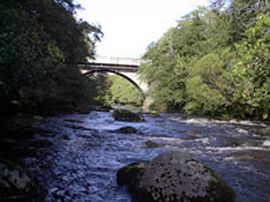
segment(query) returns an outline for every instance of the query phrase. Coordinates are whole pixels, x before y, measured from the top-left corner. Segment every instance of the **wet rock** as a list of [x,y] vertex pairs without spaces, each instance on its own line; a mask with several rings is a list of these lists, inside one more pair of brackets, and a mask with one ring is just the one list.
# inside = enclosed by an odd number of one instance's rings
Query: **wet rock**
[[122,127],[118,129],[112,131],[110,132],[120,133],[129,134],[133,133],[137,133],[139,131],[135,128],[130,126],[125,126],[127,127]]
[[192,130],[190,130],[186,132],[187,136],[186,139],[193,140],[200,138],[201,138],[201,136],[198,131]]
[[143,119],[142,115],[135,113],[132,112],[124,109],[117,109],[113,111],[112,116],[113,116],[115,120],[119,121],[134,122],[142,122],[144,121],[144,117]]
[[270,127],[262,127],[264,128],[260,128],[254,129],[251,131],[257,134],[259,134],[265,136],[269,136],[270,138]]
[[161,146],[159,143],[149,140],[145,142],[145,146],[148,148],[156,148]]
[[145,167],[145,162],[138,162],[136,163],[132,163],[127,166],[124,167],[120,169],[117,173],[117,182],[118,184],[123,186],[124,185],[129,185],[129,188],[131,188],[134,186],[136,186],[137,177],[138,177]]
[[63,134],[63,139],[66,140],[71,140],[72,139],[69,135],[65,134],[64,136]]
[[38,190],[36,184],[24,170],[18,165],[12,162],[2,159],[0,159],[0,201],[10,201],[25,202],[38,201]]
[[137,163],[131,164],[119,170],[117,176],[118,185],[127,185],[130,191],[134,197],[141,202],[176,202],[180,201],[199,202],[231,202],[235,201],[235,195],[233,190],[215,173],[210,169],[192,158],[175,151],[165,153],[160,155],[148,163]]

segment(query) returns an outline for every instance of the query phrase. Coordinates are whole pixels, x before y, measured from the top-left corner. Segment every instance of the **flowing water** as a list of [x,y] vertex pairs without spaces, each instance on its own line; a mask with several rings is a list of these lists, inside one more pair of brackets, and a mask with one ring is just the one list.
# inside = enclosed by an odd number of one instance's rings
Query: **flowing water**
[[[151,159],[163,152],[170,150],[179,150],[190,154],[219,173],[236,192],[238,202],[270,202],[270,137],[262,136],[253,132],[258,125],[249,122],[239,123],[216,121],[212,121],[205,119],[185,119],[175,114],[163,114],[159,117],[152,117],[148,115],[144,115],[146,122],[140,123],[118,122],[114,120],[109,112],[92,112],[88,114],[67,115],[58,117],[49,118],[34,125],[42,129],[46,129],[47,133],[36,136],[36,140],[46,140],[53,144],[49,147],[37,147],[38,156],[26,157],[22,160],[29,170],[39,182],[45,193],[45,201],[56,201],[127,202],[132,201],[126,189],[116,184],[116,173],[119,168],[133,162]],[[135,134],[119,134],[111,131],[124,126],[132,126],[141,131]],[[146,141],[158,143],[159,147],[151,148],[147,147]]]

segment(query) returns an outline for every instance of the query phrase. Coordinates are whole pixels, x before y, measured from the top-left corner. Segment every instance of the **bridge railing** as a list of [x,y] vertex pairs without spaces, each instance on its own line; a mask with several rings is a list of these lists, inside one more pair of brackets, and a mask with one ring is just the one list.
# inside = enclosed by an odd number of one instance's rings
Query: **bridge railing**
[[132,58],[128,58],[112,57],[96,57],[96,59],[95,60],[91,59],[88,60],[88,62],[93,63],[98,63],[111,64],[124,65],[122,64],[127,65],[136,65],[138,66],[144,62],[142,59]]

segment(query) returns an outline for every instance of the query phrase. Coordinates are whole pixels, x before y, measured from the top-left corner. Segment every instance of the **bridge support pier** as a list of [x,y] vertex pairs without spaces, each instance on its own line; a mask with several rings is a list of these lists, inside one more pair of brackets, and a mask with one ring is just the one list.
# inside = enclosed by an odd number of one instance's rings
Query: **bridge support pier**
[[146,97],[143,103],[142,110],[143,108],[143,112],[149,112],[151,104],[153,103],[153,99],[150,97]]

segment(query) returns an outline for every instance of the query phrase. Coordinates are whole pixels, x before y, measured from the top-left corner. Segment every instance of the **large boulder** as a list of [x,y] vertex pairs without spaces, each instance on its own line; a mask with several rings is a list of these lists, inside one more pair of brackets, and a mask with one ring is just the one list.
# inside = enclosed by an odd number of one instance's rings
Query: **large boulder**
[[144,120],[144,119],[141,114],[134,113],[128,110],[122,109],[117,109],[115,110],[114,110],[112,114],[115,120],[119,121],[132,122],[143,122]]
[[145,162],[139,162],[135,163],[132,163],[127,166],[124,167],[120,169],[117,173],[117,183],[122,186],[124,185],[128,185],[130,189],[131,189],[136,186],[137,182],[137,179],[140,174],[145,167]]
[[38,189],[36,184],[26,172],[19,166],[15,163],[2,159],[0,159],[0,201],[12,201],[25,202],[38,201]]
[[127,185],[129,190],[134,198],[141,202],[183,202],[181,201],[190,202],[235,202],[235,192],[215,173],[213,171],[196,160],[179,152],[174,151],[166,153],[160,155],[149,162],[134,163],[120,169],[117,174],[117,180],[119,185]]

